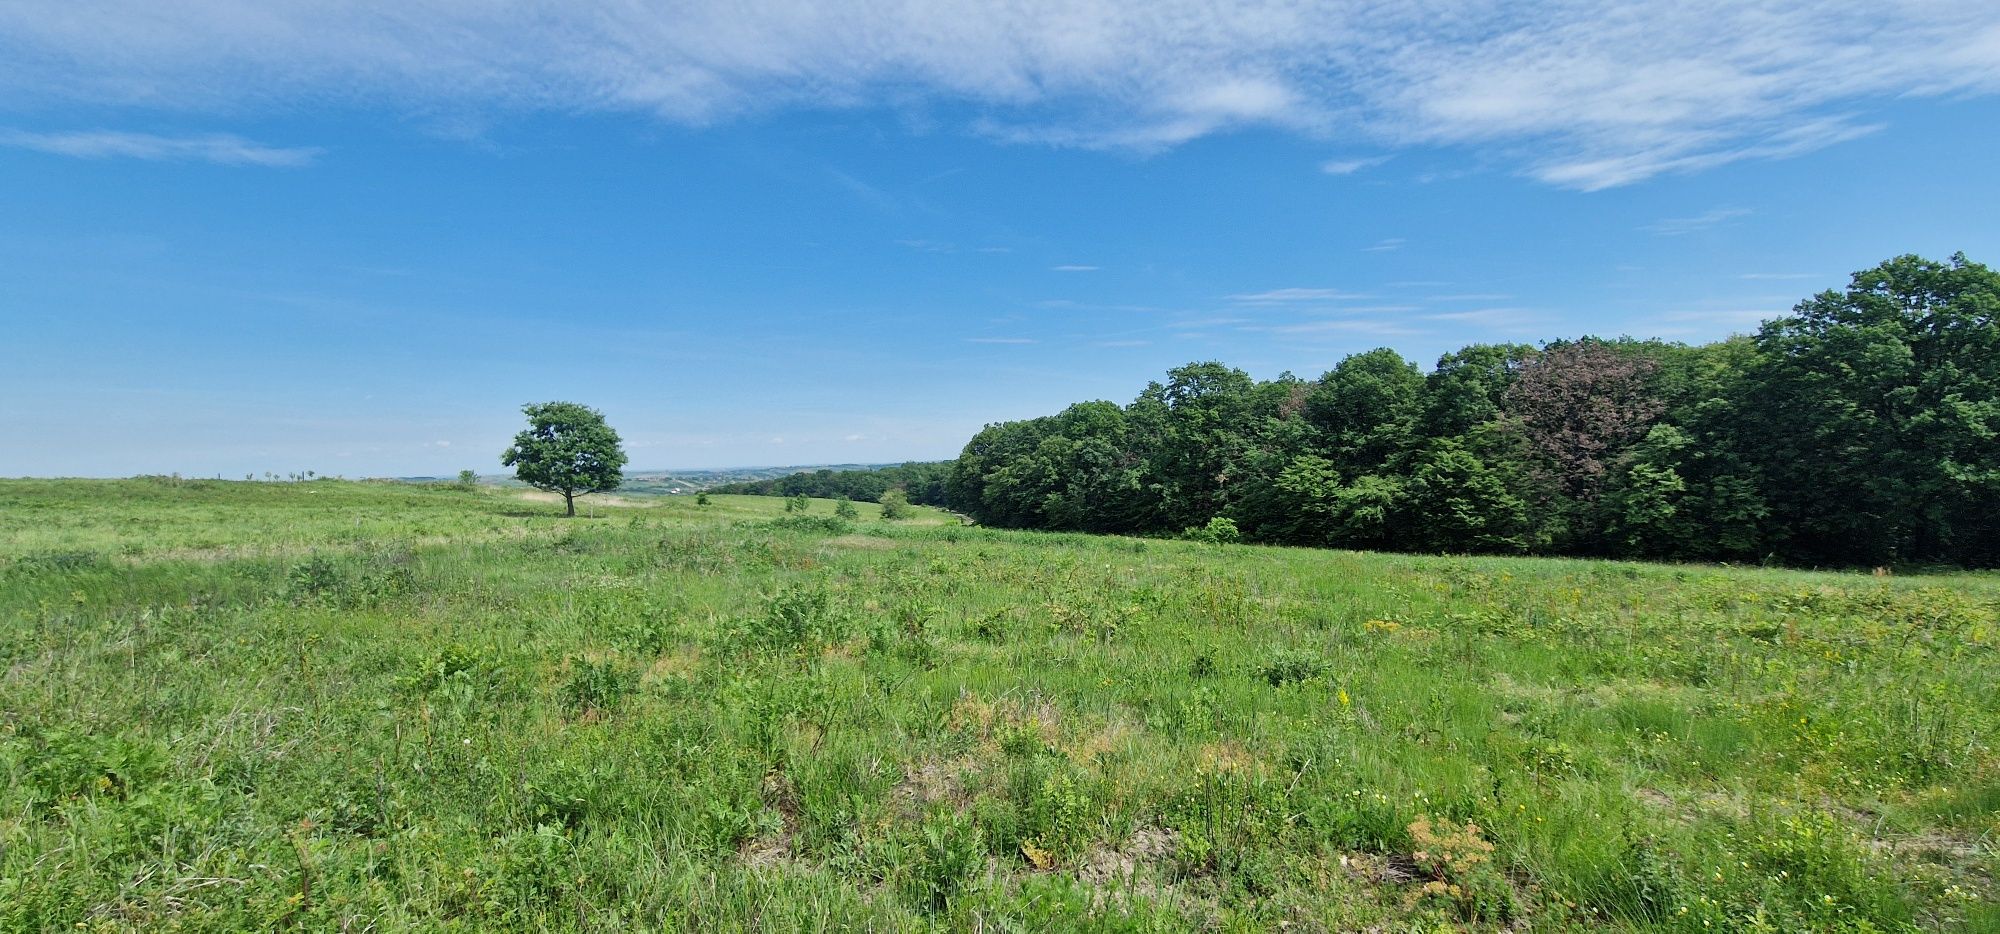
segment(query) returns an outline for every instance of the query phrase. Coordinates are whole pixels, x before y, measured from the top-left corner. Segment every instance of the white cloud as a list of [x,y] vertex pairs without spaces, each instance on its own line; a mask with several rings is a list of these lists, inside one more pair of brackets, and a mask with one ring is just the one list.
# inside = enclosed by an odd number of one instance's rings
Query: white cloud
[[35,132],[8,129],[0,131],[0,146],[82,158],[131,158],[154,161],[201,161],[221,164],[275,167],[293,167],[309,165],[323,152],[319,148],[270,146],[227,134],[184,136],[165,136],[142,133],[102,130],[62,132]]
[[1100,267],[1092,265],[1064,264],[1051,267],[1051,271],[1064,272],[1089,272],[1098,271]]
[[1430,320],[1448,321],[1465,325],[1506,330],[1515,330],[1541,324],[1545,317],[1529,309],[1510,307],[1492,307],[1465,311],[1431,314],[1424,316]]
[[1783,317],[1787,312],[1781,309],[1764,308],[1727,309],[1667,312],[1661,316],[1663,321],[1709,323],[1737,327],[1753,327],[1767,320]]
[[1251,305],[1278,305],[1305,302],[1323,302],[1366,298],[1370,296],[1327,288],[1281,288],[1262,292],[1231,295],[1228,300],[1238,304]]
[[1551,184],[1591,190],[1753,158],[1785,158],[1874,130],[1859,109],[1903,95],[1988,94],[2000,89],[2000,26],[1987,3],[1934,0],[1568,0],[1516,5],[1479,0],[1250,0],[1222,5],[1199,0],[1011,0],[814,4],[783,0],[692,0],[675,4],[573,0],[304,0],[279,4],[237,0],[16,0],[0,5],[0,99],[16,110],[69,102],[192,112],[283,111],[304,103],[392,107],[426,120],[444,114],[637,112],[693,126],[792,107],[894,106],[920,121],[970,109],[968,129],[1004,140],[1095,148],[1160,149],[1209,134],[1259,126],[1383,147],[1434,144],[1484,149]]
[[1022,345],[1039,343],[1034,339],[1024,338],[988,337],[986,338],[969,338],[965,339],[967,343],[1000,345]]
[[1366,252],[1385,252],[1399,250],[1407,241],[1403,238],[1385,238],[1368,247],[1362,249]]
[[1639,230],[1665,236],[1679,236],[1714,227],[1730,220],[1750,214],[1750,210],[1739,208],[1717,208],[1695,216],[1663,219],[1654,223],[1641,226]]
[[1318,321],[1271,327],[1243,328],[1247,331],[1260,331],[1297,337],[1318,335],[1365,334],[1380,336],[1410,336],[1424,333],[1396,321],[1364,318]]
[[843,442],[858,442],[867,440],[866,436],[861,434],[850,434],[843,437]]
[[1331,175],[1341,176],[1350,175],[1365,169],[1388,162],[1388,156],[1332,160],[1321,163],[1320,168],[1323,173]]

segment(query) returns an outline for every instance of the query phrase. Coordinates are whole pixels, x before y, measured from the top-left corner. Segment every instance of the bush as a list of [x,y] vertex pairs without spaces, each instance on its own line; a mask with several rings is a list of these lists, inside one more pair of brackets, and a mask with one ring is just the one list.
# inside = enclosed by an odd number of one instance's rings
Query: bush
[[746,628],[750,641],[764,646],[796,648],[817,642],[831,641],[839,636],[843,620],[834,608],[830,592],[822,585],[798,584],[780,590],[766,597],[763,615],[751,619]]
[[1182,533],[1182,537],[1188,540],[1211,544],[1232,544],[1240,541],[1241,534],[1234,520],[1226,517],[1213,517],[1203,526],[1190,527]]
[[1302,651],[1282,648],[1256,667],[1256,675],[1274,687],[1311,680],[1325,674],[1331,668],[1323,658]]
[[904,491],[900,489],[890,489],[882,494],[879,501],[882,508],[882,518],[890,520],[898,520],[907,518],[914,514],[914,510],[911,506]]
[[852,500],[842,495],[836,504],[834,515],[838,518],[846,520],[853,520],[858,518],[859,512]]

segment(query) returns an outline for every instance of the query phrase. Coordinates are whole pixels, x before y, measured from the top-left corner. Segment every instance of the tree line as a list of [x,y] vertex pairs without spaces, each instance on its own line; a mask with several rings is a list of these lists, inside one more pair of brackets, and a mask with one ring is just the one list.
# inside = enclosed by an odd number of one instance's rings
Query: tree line
[[[946,504],[992,526],[1134,534],[1172,534],[1231,519],[1245,541],[1412,551],[1519,553],[1851,565],[2000,563],[2000,274],[1959,254],[1944,264],[1907,255],[1855,274],[1847,289],[1822,291],[1749,335],[1697,346],[1653,340],[1581,338],[1542,345],[1475,344],[1443,356],[1428,373],[1388,348],[1348,356],[1315,381],[1287,374],[1264,382],[1215,361],[1177,367],[1128,404],[1083,401],[1053,416],[988,425],[944,471],[940,488],[909,484],[912,501]],[[773,480],[780,491],[875,498],[831,484],[861,481],[824,473]]]
[[883,494],[893,489],[903,491],[910,504],[947,507],[946,483],[952,462],[912,462],[901,465],[868,470],[816,470],[765,480],[740,482],[713,487],[708,491],[714,493],[810,497],[879,503]]

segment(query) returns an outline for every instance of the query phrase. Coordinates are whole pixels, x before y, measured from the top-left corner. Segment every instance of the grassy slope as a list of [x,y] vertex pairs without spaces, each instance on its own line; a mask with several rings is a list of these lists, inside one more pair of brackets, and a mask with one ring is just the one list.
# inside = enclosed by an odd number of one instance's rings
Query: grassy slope
[[0,929],[309,927],[809,928],[842,925],[1026,929],[1351,928],[1720,929],[1996,929],[2000,581],[1990,576],[1899,578],[1573,561],[1389,556],[958,529],[934,513],[912,523],[774,527],[782,500],[720,496],[706,509],[679,498],[568,522],[507,492],[339,483],[0,481]]

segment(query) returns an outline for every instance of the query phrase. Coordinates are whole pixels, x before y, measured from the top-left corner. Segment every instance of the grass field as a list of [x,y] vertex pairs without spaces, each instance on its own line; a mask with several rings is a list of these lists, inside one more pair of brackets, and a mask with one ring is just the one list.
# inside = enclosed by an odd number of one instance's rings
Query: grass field
[[269,484],[158,480],[0,482],[0,930],[395,929],[1534,930],[2000,930],[2000,653],[2000,577],[1892,577],[1552,560],[1396,556],[988,531],[931,512],[908,522],[834,520],[830,501],[788,517],[779,499],[640,500],[570,521],[514,492],[331,482]]

